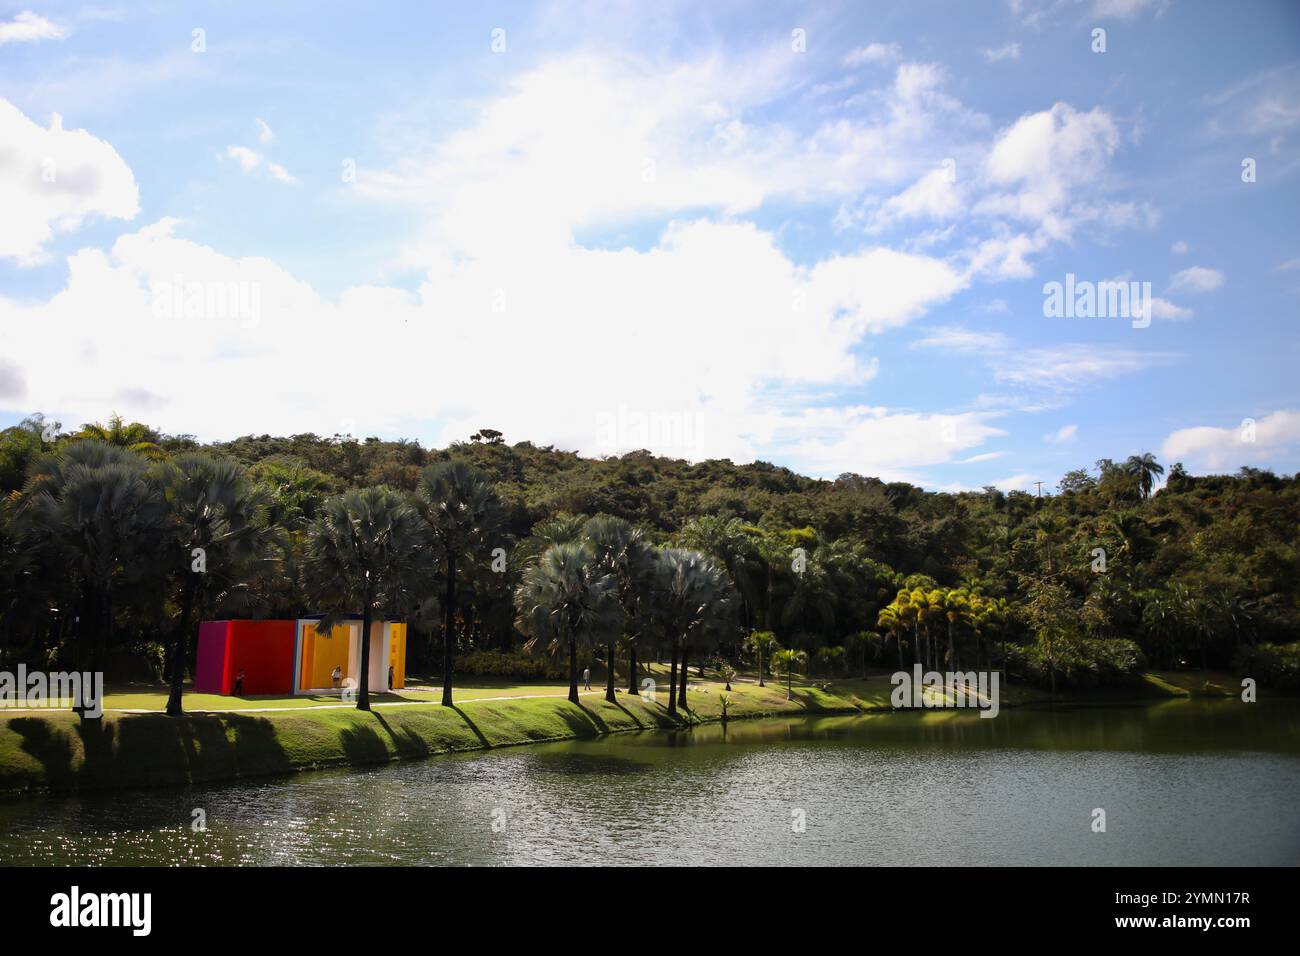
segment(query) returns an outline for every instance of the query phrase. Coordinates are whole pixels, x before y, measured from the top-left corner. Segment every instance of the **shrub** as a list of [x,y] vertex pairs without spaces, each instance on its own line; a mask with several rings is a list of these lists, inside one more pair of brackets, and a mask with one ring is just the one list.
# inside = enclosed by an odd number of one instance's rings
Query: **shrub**
[[501,651],[482,650],[469,653],[456,660],[456,673],[463,677],[486,678],[506,678],[518,680],[568,680],[567,670],[559,664],[542,657],[532,655],[519,651],[505,652]]
[[1243,676],[1252,677],[1263,686],[1292,691],[1300,691],[1300,642],[1285,644],[1262,644],[1254,646],[1242,646],[1234,656],[1234,669]]
[[1046,642],[1026,646],[1008,645],[1006,649],[1009,669],[1014,673],[1034,683],[1046,686],[1051,682],[1051,671],[1054,664],[1058,687],[1093,687],[1124,683],[1133,678],[1143,665],[1142,653],[1136,643],[1126,639],[1085,639],[1055,641],[1050,661]]

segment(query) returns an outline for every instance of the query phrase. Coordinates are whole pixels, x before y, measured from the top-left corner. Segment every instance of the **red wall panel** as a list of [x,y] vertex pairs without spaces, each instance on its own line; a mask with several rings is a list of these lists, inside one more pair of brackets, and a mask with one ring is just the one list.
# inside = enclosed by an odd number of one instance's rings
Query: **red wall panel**
[[293,689],[293,676],[295,649],[295,621],[230,621],[230,646],[224,693],[233,694],[235,678],[241,668],[245,671],[243,691],[244,696],[292,694]]

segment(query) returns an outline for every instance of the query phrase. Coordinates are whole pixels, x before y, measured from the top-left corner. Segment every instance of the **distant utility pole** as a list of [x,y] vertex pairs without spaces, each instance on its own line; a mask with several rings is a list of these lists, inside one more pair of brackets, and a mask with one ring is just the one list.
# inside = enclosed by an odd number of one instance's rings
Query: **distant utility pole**
[[1037,487],[1037,496],[1041,499],[1041,490],[1043,483],[1042,481],[1037,481],[1033,483],[1035,483]]

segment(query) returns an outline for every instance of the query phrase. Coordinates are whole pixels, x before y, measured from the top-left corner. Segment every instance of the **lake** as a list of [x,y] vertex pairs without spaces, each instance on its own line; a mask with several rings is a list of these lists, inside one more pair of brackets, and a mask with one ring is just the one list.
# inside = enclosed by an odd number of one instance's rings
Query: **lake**
[[[11,864],[133,865],[541,864],[1120,865],[1292,865],[1300,863],[1300,702],[1192,701],[1142,706],[1004,710],[993,720],[968,712],[925,712],[736,722],[671,733],[651,732],[440,757],[361,770],[331,770],[269,780],[179,789],[104,793],[0,802],[0,859]],[[1094,832],[1095,809],[1105,811],[1105,832]],[[206,818],[206,833],[191,830],[197,810]]]

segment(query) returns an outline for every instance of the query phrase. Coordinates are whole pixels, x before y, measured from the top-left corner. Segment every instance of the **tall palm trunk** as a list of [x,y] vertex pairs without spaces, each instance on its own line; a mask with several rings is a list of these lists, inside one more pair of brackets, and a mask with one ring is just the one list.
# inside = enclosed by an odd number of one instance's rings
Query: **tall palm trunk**
[[683,640],[681,660],[681,676],[678,701],[679,706],[684,710],[688,709],[687,703],[686,690],[688,679],[688,667],[687,662],[688,648],[686,642]]
[[953,630],[953,623],[950,619],[948,622],[948,661],[949,667],[955,669],[957,665],[957,661],[955,649]]
[[[79,668],[84,671],[93,671],[95,663],[95,646],[98,630],[98,597],[89,576],[83,579],[81,598],[74,626],[77,659]],[[77,706],[77,711],[83,720],[90,719],[86,717],[84,707]]]
[[187,657],[188,638],[195,587],[194,571],[186,572],[182,592],[181,610],[172,650],[171,688],[165,712],[169,716],[181,716],[183,712],[182,703],[183,679]]
[[904,661],[901,640],[901,630],[894,633],[898,659],[898,663],[900,670],[904,668]]
[[922,654],[919,623],[914,623],[914,634],[913,649],[914,663],[922,663]]
[[579,704],[577,660],[576,645],[576,638],[571,636],[569,640],[569,660],[570,682],[568,700],[575,704]]
[[362,629],[360,655],[360,667],[357,710],[370,711],[369,692],[370,646],[370,633],[372,618],[373,596],[367,592],[362,614]]
[[758,679],[758,686],[765,687],[765,685],[763,658],[761,646],[760,645],[757,649]]
[[[454,554],[448,554],[446,576],[444,608],[443,688],[442,706],[453,706],[452,688],[453,684],[453,660],[455,639],[454,630],[455,596],[455,581],[456,559]],[[574,696],[576,700],[576,682]]]
[[607,654],[608,658],[607,665],[608,670],[605,700],[612,703],[616,701],[614,688],[615,682],[615,644],[612,639],[607,646]]
[[671,651],[671,661],[670,684],[668,698],[668,710],[670,714],[676,715],[677,711],[676,685],[677,681],[677,662],[678,658],[676,644],[674,641]]
[[635,642],[629,645],[629,695],[634,695],[638,693],[637,678],[637,659]]

